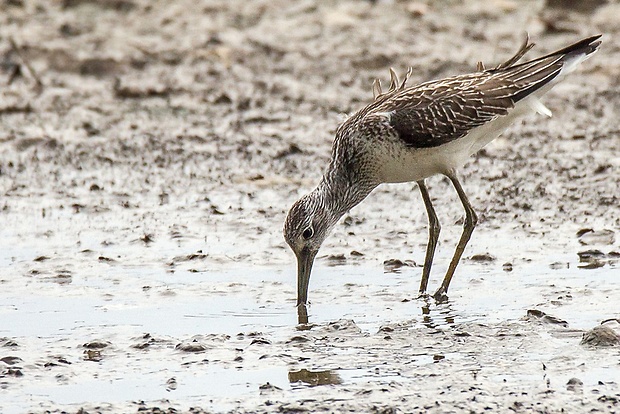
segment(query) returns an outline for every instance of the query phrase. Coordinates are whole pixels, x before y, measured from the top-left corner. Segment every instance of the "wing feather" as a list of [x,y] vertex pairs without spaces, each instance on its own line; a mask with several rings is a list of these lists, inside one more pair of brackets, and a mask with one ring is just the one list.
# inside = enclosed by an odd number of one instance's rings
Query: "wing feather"
[[[496,68],[437,81],[431,81],[410,88],[394,90],[378,99],[360,115],[385,114],[389,117],[389,126],[407,146],[417,148],[436,147],[463,137],[473,129],[508,113],[517,103],[551,82],[561,73],[564,63],[579,55],[586,56],[594,52],[600,43],[594,41],[599,37],[591,37],[559,51],[522,64],[515,64],[531,46],[526,43],[514,57]],[[396,77],[392,70],[392,84],[397,84]]]

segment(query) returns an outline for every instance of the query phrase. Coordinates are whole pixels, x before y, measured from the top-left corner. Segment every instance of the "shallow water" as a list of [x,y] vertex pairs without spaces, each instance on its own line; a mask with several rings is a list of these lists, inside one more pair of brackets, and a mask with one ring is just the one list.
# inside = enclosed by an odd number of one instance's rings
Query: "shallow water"
[[[354,266],[327,266],[319,261],[311,279],[309,325],[296,330],[297,316],[294,305],[294,276],[289,268],[253,268],[214,272],[177,271],[173,274],[162,268],[113,265],[103,277],[74,275],[70,283],[58,283],[44,279],[30,281],[25,287],[10,280],[0,301],[1,324],[0,335],[19,345],[15,347],[4,347],[1,355],[22,358],[16,365],[24,377],[2,377],[2,413],[16,413],[46,407],[77,407],[85,403],[117,406],[136,401],[178,401],[182,407],[198,406],[218,411],[237,408],[239,399],[252,398],[266,392],[302,394],[307,387],[327,385],[345,387],[374,383],[416,383],[416,367],[426,367],[449,360],[464,370],[476,371],[476,354],[483,352],[498,364],[510,365],[516,351],[522,360],[531,362],[561,360],[557,374],[565,383],[581,361],[590,361],[577,372],[586,387],[604,383],[619,384],[618,350],[598,361],[590,351],[578,345],[582,332],[615,315],[620,287],[615,263],[595,269],[580,269],[572,256],[549,257],[549,261],[569,264],[559,269],[533,264],[516,265],[510,273],[494,266],[464,262],[447,304],[438,305],[411,295],[416,289],[421,268],[406,268],[398,273],[384,273],[382,267]],[[525,351],[505,349],[500,342],[480,348],[445,346],[444,333],[485,337],[492,333],[511,336],[515,323],[521,336],[533,335]],[[380,361],[363,355],[365,346],[376,347],[377,337],[396,335],[404,324],[409,332],[399,337],[410,350],[405,369],[401,362]],[[527,322],[526,311],[535,308],[567,322],[568,327]],[[515,372],[488,378],[492,383],[500,378],[524,385],[540,374]],[[307,361],[293,357],[305,343],[310,345]],[[88,343],[103,342],[93,359],[88,352]],[[24,258],[24,248],[12,252],[14,265]],[[201,345],[198,350],[181,351],[183,345]],[[388,343],[380,352],[390,354]],[[323,336],[337,335],[327,342]]]

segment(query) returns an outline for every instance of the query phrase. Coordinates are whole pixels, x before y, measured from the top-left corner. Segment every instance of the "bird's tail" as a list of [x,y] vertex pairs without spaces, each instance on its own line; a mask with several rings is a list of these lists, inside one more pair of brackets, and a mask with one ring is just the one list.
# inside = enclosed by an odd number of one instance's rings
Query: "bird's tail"
[[[519,64],[515,64],[533,45],[529,44],[527,40],[515,56],[504,63],[489,71],[519,86],[518,91],[511,97],[515,103],[535,93],[540,96],[547,91],[567,74],[575,70],[577,66],[595,52],[601,43],[598,39],[602,36],[596,35],[585,39],[559,50],[533,60]],[[539,112],[550,115],[550,111],[542,106],[534,108]],[[538,99],[532,99],[532,103],[537,103]]]
[[[535,46],[535,43],[530,43],[528,34],[526,36],[525,41],[515,55],[503,63],[490,70],[492,72],[503,70],[510,68],[514,69],[526,66],[553,58],[560,58],[567,66],[567,73],[573,69],[580,63],[597,50],[602,41],[597,40],[603,35],[597,35],[586,38],[564,48],[530,61],[517,65],[516,63],[531,49]],[[576,58],[580,61],[571,65],[570,62],[575,60]],[[481,62],[479,64],[483,66]]]
[[558,55],[562,56],[562,69],[558,75],[559,78],[575,70],[576,67],[596,51],[601,43],[599,39],[602,35],[597,35],[585,39],[554,53],[552,55]]

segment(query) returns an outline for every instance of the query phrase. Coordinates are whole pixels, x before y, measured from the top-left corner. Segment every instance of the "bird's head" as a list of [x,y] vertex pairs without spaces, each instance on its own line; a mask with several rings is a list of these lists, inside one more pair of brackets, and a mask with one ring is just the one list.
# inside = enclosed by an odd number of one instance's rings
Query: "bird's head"
[[314,259],[320,247],[337,219],[331,214],[322,201],[322,199],[316,191],[306,195],[293,204],[286,219],[284,227],[284,237],[287,243],[296,255],[298,266],[298,290],[297,305],[307,303],[307,298],[310,275]]

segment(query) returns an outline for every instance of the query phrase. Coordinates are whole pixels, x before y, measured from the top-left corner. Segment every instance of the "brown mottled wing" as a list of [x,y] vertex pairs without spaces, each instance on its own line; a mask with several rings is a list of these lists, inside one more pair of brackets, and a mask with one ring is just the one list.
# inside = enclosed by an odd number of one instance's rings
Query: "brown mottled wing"
[[464,136],[472,129],[488,122],[500,115],[504,115],[514,104],[512,100],[503,96],[489,96],[485,93],[484,84],[473,85],[481,75],[471,75],[467,77],[461,77],[451,80],[423,85],[425,87],[406,90],[400,95],[393,98],[390,103],[390,119],[390,125],[396,132],[401,140],[409,147],[419,148],[436,147],[457,139]]
[[440,146],[464,136],[473,129],[507,113],[519,101],[546,85],[559,74],[566,59],[581,54],[589,54],[595,51],[600,42],[594,42],[598,36],[584,40],[552,54],[518,65],[508,66],[451,78],[439,81],[431,81],[412,88],[405,89],[386,97],[381,103],[377,103],[373,112],[388,113],[391,126],[406,145],[415,148],[424,148]]

